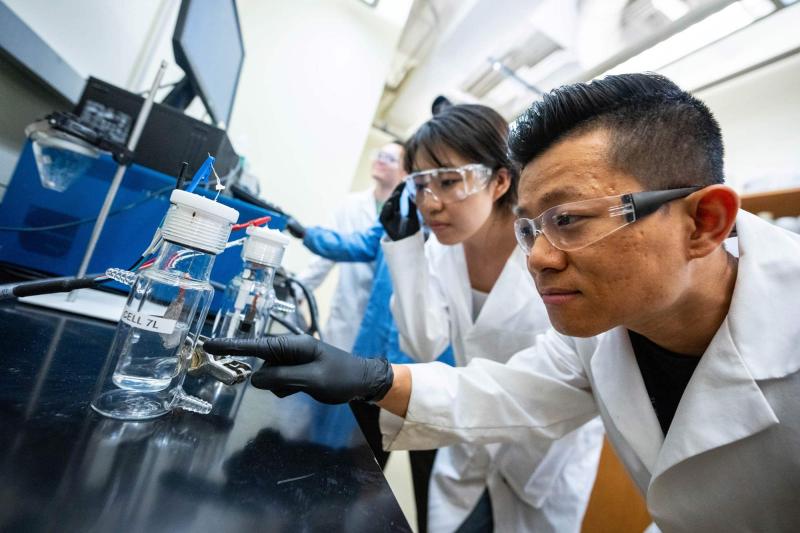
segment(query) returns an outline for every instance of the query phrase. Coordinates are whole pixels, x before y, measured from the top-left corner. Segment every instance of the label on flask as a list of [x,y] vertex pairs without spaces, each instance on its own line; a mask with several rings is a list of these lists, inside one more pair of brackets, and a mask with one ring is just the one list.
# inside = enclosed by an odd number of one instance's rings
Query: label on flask
[[124,322],[135,328],[168,335],[173,333],[177,322],[176,320],[139,313],[128,308],[125,308],[120,319]]

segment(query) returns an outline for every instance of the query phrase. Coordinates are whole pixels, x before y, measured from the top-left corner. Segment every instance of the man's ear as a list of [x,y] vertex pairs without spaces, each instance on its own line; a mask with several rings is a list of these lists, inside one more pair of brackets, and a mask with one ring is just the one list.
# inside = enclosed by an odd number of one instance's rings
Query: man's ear
[[511,183],[511,178],[509,173],[506,168],[500,168],[496,173],[494,181],[495,185],[493,193],[493,201],[495,201],[508,191],[510,187]]
[[694,227],[689,239],[689,247],[688,252],[690,258],[698,258],[707,256],[719,247],[724,240],[728,237],[735,222],[740,203],[739,195],[732,189],[724,185],[713,185],[704,188],[687,197],[689,216],[693,219]]

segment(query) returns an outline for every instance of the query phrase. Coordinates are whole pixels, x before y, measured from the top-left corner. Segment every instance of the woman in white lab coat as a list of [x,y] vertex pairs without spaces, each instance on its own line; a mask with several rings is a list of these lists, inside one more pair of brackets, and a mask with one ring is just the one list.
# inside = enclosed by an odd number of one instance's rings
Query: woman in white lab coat
[[[400,190],[388,201],[382,218],[393,241],[382,244],[395,289],[392,310],[400,333],[402,349],[420,361],[432,361],[451,343],[457,366],[465,366],[471,359],[479,357],[504,362],[514,353],[535,343],[536,336],[549,328],[546,310],[526,269],[525,258],[516,245],[513,227],[518,174],[506,155],[507,124],[499,114],[484,105],[461,105],[448,108],[423,125],[407,143],[406,168],[415,171],[407,179],[407,190],[433,233],[426,244],[416,224],[401,231],[390,222],[402,218],[390,210],[401,208]],[[595,477],[602,437],[602,427],[597,419],[550,445],[457,445],[438,451],[432,474],[429,499],[429,530],[436,533],[456,531],[472,512],[469,531],[500,531],[579,531]],[[480,515],[494,520],[480,526]]]

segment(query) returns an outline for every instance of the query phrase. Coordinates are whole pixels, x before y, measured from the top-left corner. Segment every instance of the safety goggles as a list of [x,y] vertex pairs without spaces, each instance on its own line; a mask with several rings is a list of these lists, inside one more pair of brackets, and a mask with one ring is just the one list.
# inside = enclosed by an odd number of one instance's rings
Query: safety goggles
[[638,192],[567,203],[549,208],[534,219],[520,218],[515,221],[515,235],[520,246],[526,255],[530,254],[537,237],[543,234],[554,247],[563,251],[575,251],[595,243],[620,229],[654,212],[666,203],[688,196],[703,187],[691,187],[668,190]]
[[400,162],[398,157],[391,153],[383,151],[376,151],[371,154],[373,159],[371,160],[381,162],[389,166],[398,167]]
[[461,201],[485,188],[491,179],[492,169],[481,164],[470,164],[455,168],[438,168],[413,173],[405,177],[407,191],[409,190],[410,198],[418,205],[429,196],[433,199],[444,204],[457,202]]

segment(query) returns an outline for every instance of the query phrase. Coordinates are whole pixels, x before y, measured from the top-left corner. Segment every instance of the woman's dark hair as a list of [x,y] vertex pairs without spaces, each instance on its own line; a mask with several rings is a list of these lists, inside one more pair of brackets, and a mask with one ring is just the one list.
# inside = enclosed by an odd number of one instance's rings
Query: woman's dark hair
[[508,125],[501,115],[492,109],[482,105],[463,104],[446,107],[419,128],[407,142],[404,163],[406,171],[411,172],[420,169],[415,166],[418,161],[424,159],[440,167],[456,166],[448,160],[445,153],[449,149],[468,161],[485,165],[495,172],[506,167],[511,181],[508,191],[496,201],[498,206],[507,209],[513,208],[517,200],[517,185],[519,178],[518,168],[509,157],[507,144],[508,134]]
[[561,87],[552,91],[536,102],[513,124],[509,144],[511,155],[520,166],[525,166],[563,138],[597,129],[606,130],[610,135],[608,159],[610,165],[635,177],[648,189],[654,190],[724,183],[723,146],[720,127],[707,106],[663,76],[650,73],[607,76],[603,79]]
[[438,95],[432,102],[431,111],[432,116],[438,115],[440,113],[445,109],[452,106],[453,104],[448,98],[442,95]]

